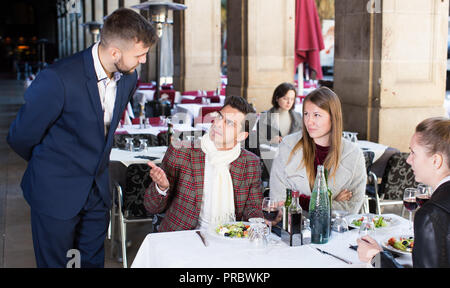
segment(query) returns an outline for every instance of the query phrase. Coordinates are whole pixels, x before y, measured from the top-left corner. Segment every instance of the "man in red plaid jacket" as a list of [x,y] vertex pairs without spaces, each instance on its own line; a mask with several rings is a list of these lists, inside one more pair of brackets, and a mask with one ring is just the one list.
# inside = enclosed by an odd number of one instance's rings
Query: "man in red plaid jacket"
[[[261,181],[260,159],[249,151],[240,148],[240,142],[246,139],[250,126],[247,115],[254,115],[254,111],[244,98],[235,96],[227,97],[224,107],[217,113],[210,131],[202,137],[209,137],[193,143],[193,147],[175,147],[170,145],[159,168],[153,162],[148,163],[151,168],[150,175],[153,181],[145,193],[144,202],[146,208],[151,214],[166,212],[159,228],[159,232],[196,229],[204,223],[211,222],[210,218],[217,214],[216,208],[226,202],[226,196],[222,199],[218,193],[231,194],[231,210],[236,221],[245,221],[253,217],[263,217],[261,208],[263,195]],[[230,158],[230,162],[227,170],[232,180],[224,183],[213,177],[218,174],[210,171],[215,171],[205,158],[209,159],[218,151],[226,151],[236,156]],[[209,153],[208,145],[204,144],[205,140],[213,145],[213,153]],[[213,197],[220,197],[220,203],[214,203]],[[227,193],[227,186],[231,191]]]

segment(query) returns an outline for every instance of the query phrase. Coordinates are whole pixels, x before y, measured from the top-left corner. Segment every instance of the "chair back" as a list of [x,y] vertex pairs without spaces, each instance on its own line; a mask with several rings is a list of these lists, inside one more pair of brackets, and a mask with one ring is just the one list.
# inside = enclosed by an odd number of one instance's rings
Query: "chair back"
[[163,126],[163,123],[161,123],[161,119],[158,117],[149,117],[148,120],[149,118],[149,122],[151,126]]
[[369,173],[372,165],[375,153],[372,151],[364,150],[363,153],[365,159],[366,173]]
[[196,96],[200,96],[199,93],[199,91],[197,90],[193,91],[185,91],[181,94],[183,95]]
[[215,95],[210,95],[212,96],[207,96],[208,99],[210,99],[211,103],[220,103],[220,97]]
[[181,100],[181,104],[201,104],[202,102],[202,97],[200,96],[198,96],[194,99],[190,99],[184,98]]
[[126,217],[146,217],[150,214],[146,210],[144,204],[144,198],[145,192],[148,187],[152,181],[149,174],[150,168],[147,164],[132,164],[127,167],[126,174],[126,183],[125,188],[122,195],[123,202],[122,211]]
[[[259,130],[259,118],[256,122],[254,127],[257,128],[250,131],[249,130],[249,134],[244,143],[244,148],[249,151],[253,153],[260,158],[261,175],[261,179],[263,183],[265,182],[269,183],[270,177],[270,172],[265,164],[263,159],[261,157],[260,145]],[[266,189],[264,193],[268,193]]]
[[163,97],[167,97],[167,98],[170,103],[170,108],[173,108],[173,106],[175,102],[175,90],[161,90],[160,93],[160,98]]
[[161,86],[161,90],[172,90],[174,88],[173,85],[174,84],[164,84],[162,85]]
[[213,112],[219,111],[223,108],[219,106],[210,107],[208,106],[203,106],[205,107],[201,107],[201,115],[203,119],[205,116],[206,115]]
[[392,155],[389,159],[383,176],[381,185],[380,190],[380,194],[384,194],[384,199],[395,200],[399,200],[403,199],[403,195],[405,188],[417,187],[418,183],[415,181],[415,177],[410,165],[406,161],[410,153],[399,152]]

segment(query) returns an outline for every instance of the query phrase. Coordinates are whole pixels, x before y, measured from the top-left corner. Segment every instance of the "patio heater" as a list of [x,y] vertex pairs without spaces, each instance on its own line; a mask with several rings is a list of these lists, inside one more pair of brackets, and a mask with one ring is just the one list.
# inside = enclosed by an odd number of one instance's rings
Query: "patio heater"
[[48,44],[48,39],[44,38],[42,38],[38,40],[38,44],[39,58],[38,56],[39,61],[39,65],[38,69],[40,70],[44,68],[46,65],[46,53],[45,49],[47,44]]
[[99,38],[100,30],[103,24],[95,21],[91,21],[89,22],[83,23],[80,25],[88,29],[92,36],[93,43],[94,43],[98,42]]
[[131,7],[136,9],[148,11],[148,17],[149,22],[155,26],[157,33],[158,39],[156,45],[156,80],[157,84],[154,96],[154,100],[159,99],[160,95],[160,89],[161,83],[160,70],[161,56],[160,41],[163,36],[163,29],[164,25],[168,25],[173,24],[173,21],[168,19],[168,14],[169,10],[183,10],[187,9],[187,6],[178,3],[164,2],[148,1]]

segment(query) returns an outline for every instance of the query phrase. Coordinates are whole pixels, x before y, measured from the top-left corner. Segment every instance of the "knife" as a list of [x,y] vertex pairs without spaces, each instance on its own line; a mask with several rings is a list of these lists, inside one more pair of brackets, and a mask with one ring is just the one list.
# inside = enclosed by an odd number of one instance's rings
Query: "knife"
[[314,248],[323,254],[326,254],[331,256],[344,262],[348,264],[352,264],[353,263],[349,261],[340,257],[330,253],[326,251],[320,249],[316,247]]
[[209,244],[207,240],[206,239],[206,238],[201,231],[196,231],[197,235],[198,234],[202,241],[206,248]]

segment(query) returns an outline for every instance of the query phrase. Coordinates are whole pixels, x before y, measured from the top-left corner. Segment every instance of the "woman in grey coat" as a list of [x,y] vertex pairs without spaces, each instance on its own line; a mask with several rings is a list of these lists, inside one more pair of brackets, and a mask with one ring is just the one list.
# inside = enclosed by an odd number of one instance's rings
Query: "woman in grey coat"
[[278,201],[285,201],[286,193],[286,187],[300,192],[300,203],[303,209],[309,211],[309,200],[315,180],[317,165],[323,165],[329,171],[328,185],[332,193],[332,210],[345,210],[353,214],[358,213],[363,203],[367,178],[364,157],[361,149],[353,143],[342,138],[342,118],[341,105],[339,99],[335,93],[326,87],[322,87],[310,93],[305,99],[303,107],[303,131],[284,137],[280,145],[278,154],[274,160],[270,175],[270,196]]
[[296,95],[296,89],[291,83],[283,83],[276,87],[273,94],[272,101],[273,107],[269,110],[265,111],[261,113],[258,127],[260,144],[279,144],[284,136],[301,131],[302,127],[302,117],[300,113],[294,111]]

